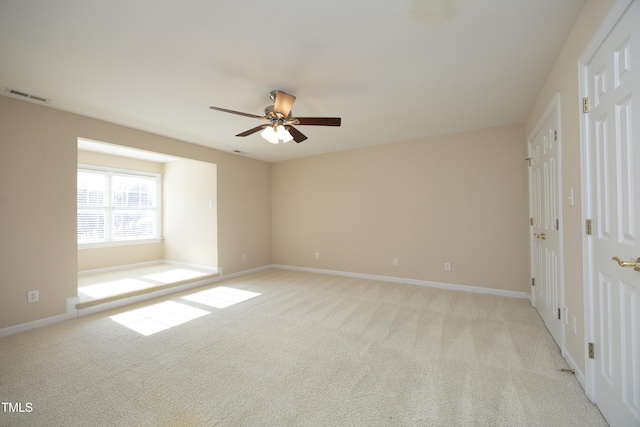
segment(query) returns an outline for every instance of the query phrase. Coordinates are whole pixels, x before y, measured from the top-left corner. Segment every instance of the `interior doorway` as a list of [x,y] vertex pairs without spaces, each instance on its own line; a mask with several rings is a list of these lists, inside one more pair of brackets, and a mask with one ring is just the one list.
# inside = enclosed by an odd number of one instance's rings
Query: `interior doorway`
[[563,295],[563,259],[562,252],[560,158],[561,154],[560,113],[560,95],[557,94],[537,124],[528,141],[529,147],[530,228],[532,285],[531,287],[532,303],[544,321],[547,328],[560,348],[564,348],[564,329],[562,319]]
[[584,193],[583,217],[586,222],[584,257],[586,285],[585,322],[588,342],[585,349],[587,393],[598,406],[611,426],[640,425],[640,184],[640,109],[634,100],[640,91],[640,1],[618,0],[602,26],[579,60],[580,68],[580,92],[584,107],[582,118],[581,140]]

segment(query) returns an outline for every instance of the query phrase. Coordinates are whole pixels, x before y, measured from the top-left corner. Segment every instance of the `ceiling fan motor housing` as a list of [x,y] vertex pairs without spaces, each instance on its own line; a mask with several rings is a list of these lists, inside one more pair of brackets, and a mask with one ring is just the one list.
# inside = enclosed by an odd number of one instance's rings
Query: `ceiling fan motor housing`
[[280,113],[274,112],[274,105],[270,105],[264,108],[264,116],[270,120],[271,120],[272,124],[292,124],[290,123],[284,123],[287,122],[292,122],[293,119],[291,110],[286,118]]

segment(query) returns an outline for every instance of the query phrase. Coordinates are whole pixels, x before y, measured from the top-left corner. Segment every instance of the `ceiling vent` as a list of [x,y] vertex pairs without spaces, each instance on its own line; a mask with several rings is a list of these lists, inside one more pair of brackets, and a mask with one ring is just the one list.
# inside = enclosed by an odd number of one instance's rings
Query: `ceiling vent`
[[36,95],[30,94],[26,92],[17,90],[8,87],[4,90],[5,94],[23,98],[44,103],[48,103],[52,100],[47,98]]

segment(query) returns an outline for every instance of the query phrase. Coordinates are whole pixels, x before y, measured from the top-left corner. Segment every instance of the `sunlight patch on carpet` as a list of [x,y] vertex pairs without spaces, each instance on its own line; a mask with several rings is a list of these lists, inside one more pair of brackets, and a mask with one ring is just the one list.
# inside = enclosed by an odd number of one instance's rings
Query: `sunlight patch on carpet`
[[115,315],[109,317],[114,321],[134,331],[146,336],[183,324],[192,320],[209,314],[211,312],[173,301],[167,301],[161,303]]
[[150,285],[149,283],[138,279],[128,278],[129,279],[124,279],[101,283],[93,285],[79,287],[78,292],[96,299],[103,298],[148,288]]
[[242,302],[260,295],[262,295],[259,293],[221,286],[185,296],[183,299],[220,309]]

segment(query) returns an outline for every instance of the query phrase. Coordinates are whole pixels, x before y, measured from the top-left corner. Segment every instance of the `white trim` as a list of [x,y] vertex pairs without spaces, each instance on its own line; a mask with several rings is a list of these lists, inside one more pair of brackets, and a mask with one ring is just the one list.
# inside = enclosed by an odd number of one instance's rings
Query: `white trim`
[[[533,218],[533,205],[532,182],[532,167],[531,169],[530,164],[532,157],[532,137],[527,138],[527,149],[529,166],[527,168],[528,170],[528,187],[529,209],[529,245],[530,261],[529,265],[530,269],[529,286],[529,290],[530,294],[529,301],[532,306],[536,308],[535,287],[533,286],[534,274],[534,251],[533,224],[531,223]],[[541,124],[536,124],[536,130],[540,125]]]
[[582,220],[581,226],[583,281],[583,293],[584,315],[583,320],[584,330],[583,357],[585,361],[585,382],[584,386],[585,394],[593,401],[595,396],[593,389],[594,367],[589,361],[587,344],[593,337],[592,332],[594,327],[591,314],[593,311],[590,295],[592,291],[591,262],[591,248],[589,237],[585,232],[584,228],[586,220],[591,218],[590,209],[590,190],[591,186],[589,172],[588,174],[590,161],[588,150],[586,145],[588,132],[587,125],[582,108],[582,99],[588,96],[585,83],[585,74],[587,71],[586,63],[580,62],[578,66],[579,95],[577,108],[579,112],[580,136],[580,158],[581,180],[581,201]]
[[[549,104],[545,111],[541,116],[533,130],[530,134],[527,140],[530,143],[534,139],[535,135],[539,132],[546,121],[556,109],[558,118],[560,120],[560,111],[559,113],[560,105],[560,93],[556,93]],[[558,129],[559,135],[561,131]],[[560,123],[557,125],[560,126]]]
[[234,278],[242,276],[259,272],[270,269],[275,268],[275,266],[270,264],[246,270],[239,271],[235,273],[232,273],[228,275],[224,275],[221,268],[220,271],[220,280],[225,280]]
[[[87,210],[103,210],[106,212],[105,217],[105,239],[101,240],[84,242],[77,242],[78,250],[144,244],[156,244],[162,242],[163,190],[163,176],[159,173],[133,170],[79,163],[77,166],[77,172],[92,173],[107,177],[106,196],[105,206],[77,206],[78,210],[82,209]],[[156,201],[156,205],[152,207],[119,207],[113,205],[113,195],[114,191],[112,186],[114,177],[120,177],[146,179],[154,181],[156,186],[155,193]],[[116,211],[125,211],[128,210],[140,210],[153,212],[156,217],[154,236],[147,237],[143,238],[139,237],[118,238],[114,237],[114,216]]]
[[617,0],[610,10],[598,29],[594,34],[591,40],[587,45],[578,60],[578,64],[587,64],[591,60],[606,38],[624,14],[634,0]]
[[81,301],[79,296],[73,296],[75,297],[70,297],[66,299],[66,311],[67,315],[72,317],[73,318],[79,317],[78,316],[78,312],[76,308],[77,304]]
[[512,291],[497,289],[455,284],[436,282],[421,280],[387,276],[358,273],[330,270],[293,266],[281,265],[273,264],[272,268],[305,272],[324,274],[381,281],[403,284],[416,285],[457,291],[461,291],[491,295],[516,298],[528,299],[530,295],[525,292]]
[[66,299],[66,311],[65,313],[16,325],[7,327],[0,329],[0,338],[20,333],[61,322],[66,320],[70,320],[77,317],[77,310],[75,310],[75,305],[78,301],[78,297],[71,297]]
[[[559,262],[558,269],[558,273],[560,280],[559,308],[565,313],[564,293],[564,244],[563,246],[564,222],[562,204],[563,204],[562,181],[562,138],[561,105],[561,97],[560,92],[556,93],[527,139],[529,155],[531,158],[531,145],[536,135],[541,131],[544,124],[555,112],[557,127],[557,144],[558,148],[557,165],[557,181],[556,185],[558,213],[558,219],[562,227],[559,231],[558,239]],[[566,321],[561,321],[561,333],[559,346],[564,353],[566,343],[566,325],[567,319],[563,319]],[[533,277],[534,256],[533,249],[534,245],[533,241],[532,226],[530,226],[530,261],[531,277]],[[532,214],[532,195],[531,168],[529,168],[529,186],[530,214]],[[536,307],[535,294],[535,289],[531,285],[532,305]]]
[[158,244],[162,242],[163,237],[158,237],[156,238],[144,239],[140,239],[118,240],[97,242],[83,243],[78,243],[77,247],[79,251],[86,250],[103,248],[116,247],[126,246],[141,245]]
[[575,361],[569,352],[565,349],[562,350],[562,355],[570,367],[570,368],[575,370],[574,374],[576,378],[584,390],[586,390],[585,385],[585,376],[583,372],[579,368]]
[[[591,205],[590,190],[592,186],[589,171],[590,162],[587,145],[588,133],[587,123],[582,112],[582,99],[589,96],[589,86],[586,80],[586,74],[590,63],[600,47],[634,0],[617,0],[578,59],[578,79],[579,89],[578,104],[580,131],[580,157],[582,204],[582,228],[586,219],[591,219]],[[594,381],[596,365],[589,359],[587,343],[594,340],[594,320],[591,315],[593,311],[593,303],[591,296],[593,289],[593,278],[591,274],[592,258],[591,239],[582,231],[582,240],[584,317],[585,342],[583,346],[585,365],[584,387],[586,395],[593,401],[595,397]]]

